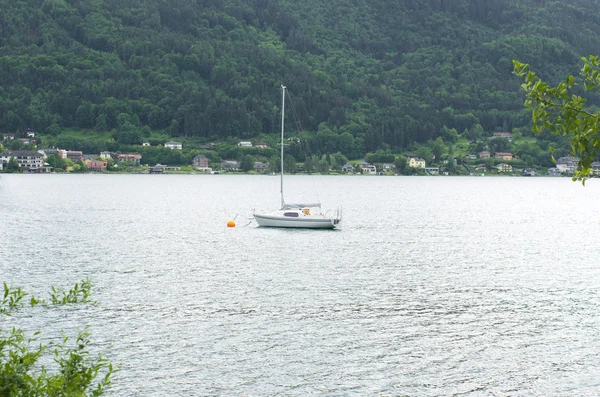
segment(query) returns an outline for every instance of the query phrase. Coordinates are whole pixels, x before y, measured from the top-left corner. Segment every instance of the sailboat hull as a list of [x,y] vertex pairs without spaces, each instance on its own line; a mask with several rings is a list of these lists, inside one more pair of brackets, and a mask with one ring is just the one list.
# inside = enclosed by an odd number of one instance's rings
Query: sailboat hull
[[316,217],[294,218],[289,218],[280,216],[264,215],[254,214],[254,218],[259,226],[266,227],[291,228],[323,229],[334,229],[339,227],[340,221],[336,219]]

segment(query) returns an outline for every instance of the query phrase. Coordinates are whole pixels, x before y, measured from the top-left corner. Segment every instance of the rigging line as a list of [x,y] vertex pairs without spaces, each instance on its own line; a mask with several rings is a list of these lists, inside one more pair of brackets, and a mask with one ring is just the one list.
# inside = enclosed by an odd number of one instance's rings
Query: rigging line
[[[290,94],[288,89],[288,96],[287,96],[290,107],[292,111],[293,117],[296,124],[297,130],[301,134],[302,130],[301,124],[296,112],[295,111],[295,107],[292,101],[291,95]],[[298,138],[300,142],[300,147],[304,155],[305,159],[307,159],[308,155],[305,149],[305,143],[306,143],[302,138]],[[304,170],[307,171],[311,174],[311,170]]]
[[295,123],[296,123],[297,131],[300,133],[302,131],[300,122],[296,112],[295,111],[295,107],[292,100],[291,96],[288,89],[288,93],[287,98],[290,106],[289,107],[291,108]]
[[[288,99],[290,106],[288,106],[292,109],[292,113],[294,117],[294,121],[295,121],[297,125],[298,133],[302,131],[299,119],[296,112],[292,100],[288,90]],[[315,180],[312,170],[307,170],[311,176],[311,180],[313,185],[313,190],[316,196],[319,203],[321,202],[317,187],[316,188]],[[308,156],[305,150],[304,143],[301,139],[301,149],[306,159]],[[314,166],[311,158],[310,164]]]
[[318,190],[315,183],[314,177],[311,177],[311,178],[313,185],[313,189],[317,197],[317,200],[320,205],[321,202],[320,197],[318,191]]

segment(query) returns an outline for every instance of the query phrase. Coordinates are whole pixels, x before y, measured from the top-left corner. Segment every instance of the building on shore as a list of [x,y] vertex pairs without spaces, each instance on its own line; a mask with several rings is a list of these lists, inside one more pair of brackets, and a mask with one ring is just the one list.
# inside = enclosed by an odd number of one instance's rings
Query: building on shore
[[182,144],[181,142],[169,141],[164,144],[165,147],[174,150],[182,150]]
[[562,174],[561,170],[557,168],[549,168],[547,171],[549,176],[561,176]]
[[240,162],[236,161],[228,160],[221,162],[220,167],[222,171],[229,171],[231,172],[236,171],[240,171]]
[[494,158],[498,159],[507,160],[509,161],[513,159],[513,154],[509,152],[497,152],[494,154]]
[[425,169],[426,167],[426,162],[424,159],[417,157],[412,157],[414,158],[410,158],[407,165],[410,167],[415,168],[420,168]]
[[106,161],[86,160],[86,165],[89,171],[94,171],[98,172],[105,171],[107,170],[108,162],[109,161],[107,161]]
[[126,161],[130,161],[135,165],[139,165],[142,157],[140,154],[132,154],[128,153],[130,154],[117,154],[116,158],[118,162]]
[[510,142],[512,142],[512,133],[508,132],[496,132],[494,133],[493,134],[493,138],[502,138],[506,139]]
[[578,163],[578,159],[574,157],[568,156],[567,156],[559,158],[556,162],[556,168],[557,168],[563,173],[572,173],[577,169]]
[[257,162],[259,161],[255,162],[253,166],[253,170],[260,172],[264,172],[268,170],[270,165],[270,163],[266,162]]
[[361,162],[357,163],[358,168],[360,168],[363,174],[371,174],[376,175],[377,171],[377,169],[375,165],[370,163],[364,162]]
[[14,158],[23,173],[44,173],[51,172],[52,167],[47,166],[44,162],[44,155],[35,151],[26,151],[16,150],[14,151],[7,151],[0,153],[0,163],[8,164],[12,157]]
[[193,158],[192,165],[197,168],[208,168],[209,166],[209,161],[208,159],[205,155],[201,154]]

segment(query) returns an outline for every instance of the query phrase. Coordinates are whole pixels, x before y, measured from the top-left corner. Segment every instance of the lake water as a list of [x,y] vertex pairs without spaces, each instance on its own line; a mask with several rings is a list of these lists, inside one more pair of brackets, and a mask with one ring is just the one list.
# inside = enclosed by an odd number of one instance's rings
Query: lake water
[[[0,279],[42,295],[53,285],[67,287],[89,276],[98,305],[27,311],[0,322],[44,331],[45,338],[90,326],[95,349],[104,351],[120,368],[108,396],[356,396],[361,395],[414,396],[599,396],[600,392],[600,261],[595,240],[600,234],[600,180],[591,180],[583,187],[567,178],[453,177],[295,176],[286,178],[286,196],[299,200],[321,200],[325,207],[342,205],[345,216],[341,231],[262,229],[251,221],[252,208],[276,208],[279,204],[279,177],[264,176],[194,175],[0,175]],[[236,218],[237,228],[226,229],[227,220]]]

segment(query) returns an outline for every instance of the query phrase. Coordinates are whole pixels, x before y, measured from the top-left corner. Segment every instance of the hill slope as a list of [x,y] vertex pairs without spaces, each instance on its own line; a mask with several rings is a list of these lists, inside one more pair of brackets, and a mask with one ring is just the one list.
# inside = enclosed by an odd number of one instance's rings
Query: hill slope
[[593,53],[600,47],[600,6],[592,0],[551,1],[537,0],[423,0],[334,0],[329,2],[277,0],[0,0],[0,131],[21,131],[26,128],[57,134],[61,129],[136,130],[144,126],[178,135],[217,139],[229,136],[245,137],[278,131],[280,84],[285,83],[289,88],[299,128],[335,141],[351,134],[356,152],[372,151],[386,144],[395,149],[438,137],[446,129],[490,132],[529,126],[529,114],[523,110],[518,80],[512,75],[512,58],[532,64],[542,77],[555,81],[577,71],[579,57]]

